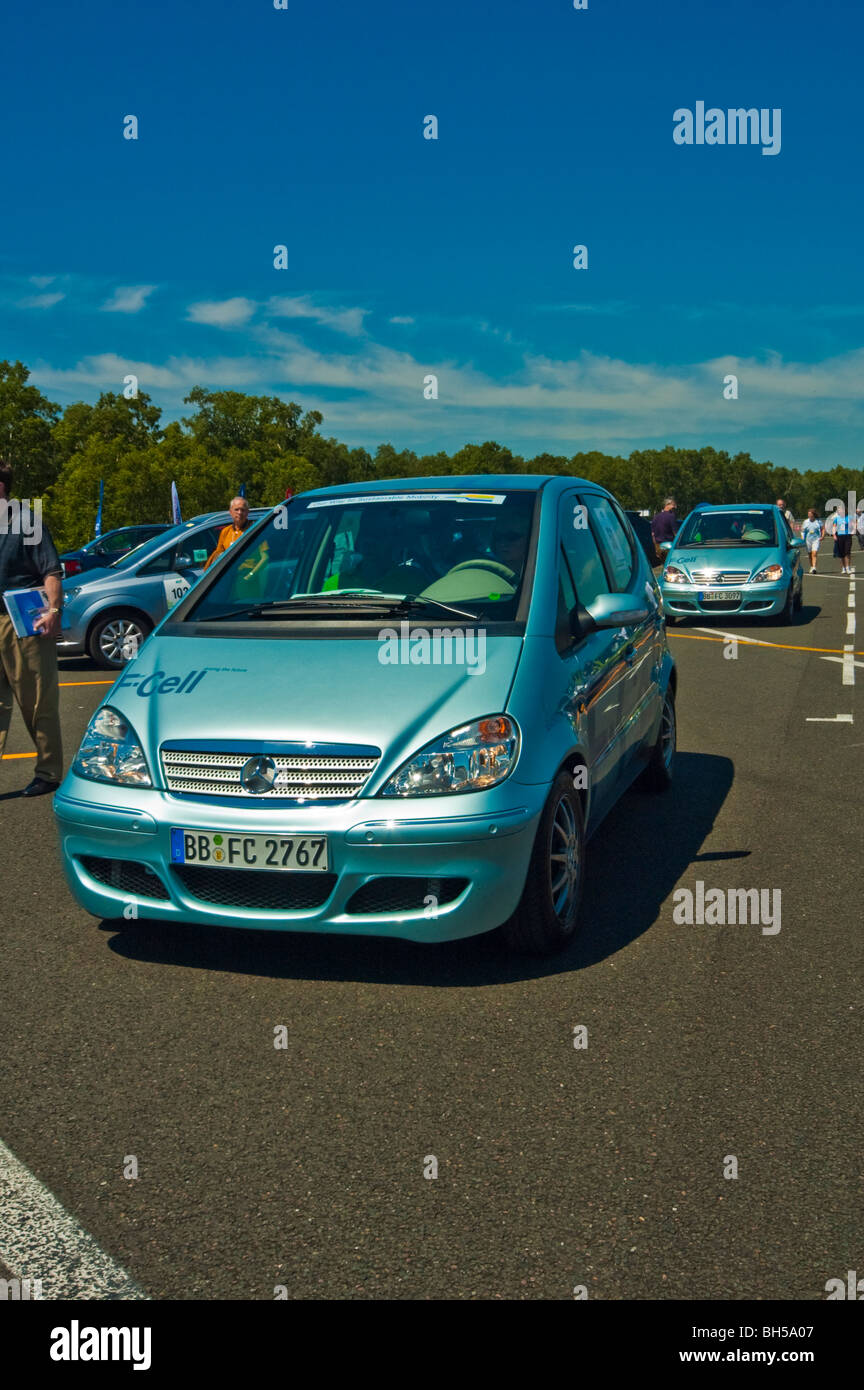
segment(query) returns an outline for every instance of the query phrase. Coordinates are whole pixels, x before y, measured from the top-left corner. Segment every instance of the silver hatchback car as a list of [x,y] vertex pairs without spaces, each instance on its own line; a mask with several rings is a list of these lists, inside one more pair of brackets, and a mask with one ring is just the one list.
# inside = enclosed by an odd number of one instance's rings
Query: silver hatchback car
[[[120,670],[170,609],[201,576],[208,557],[216,547],[220,531],[231,519],[227,511],[204,514],[163,532],[105,568],[94,569],[64,580],[65,601],[61,636],[58,640],[58,656],[90,655],[99,666]],[[250,512],[250,524],[267,513],[260,509]]]

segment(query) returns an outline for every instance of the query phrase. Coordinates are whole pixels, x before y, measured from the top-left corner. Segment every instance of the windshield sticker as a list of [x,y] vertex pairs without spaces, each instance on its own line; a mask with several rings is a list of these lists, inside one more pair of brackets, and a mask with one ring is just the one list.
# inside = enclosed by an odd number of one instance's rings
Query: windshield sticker
[[411,493],[364,496],[350,496],[312,501],[307,504],[308,510],[333,506],[351,506],[372,503],[410,502],[421,505],[428,502],[439,501],[462,503],[476,503],[500,505],[506,500],[507,494],[479,494],[463,492],[447,493],[432,493],[417,492]]

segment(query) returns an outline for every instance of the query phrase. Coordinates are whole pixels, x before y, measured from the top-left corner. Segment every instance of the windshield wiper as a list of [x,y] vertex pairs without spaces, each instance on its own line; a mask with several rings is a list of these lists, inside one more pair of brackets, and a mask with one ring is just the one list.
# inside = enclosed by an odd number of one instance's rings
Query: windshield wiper
[[272,600],[243,608],[204,616],[197,619],[191,616],[190,621],[207,622],[237,619],[256,618],[270,612],[276,613],[313,607],[327,612],[359,610],[393,612],[415,612],[428,606],[474,621],[479,621],[479,615],[432,598],[425,598],[415,595],[394,595],[380,594],[374,591],[348,591],[344,590],[302,595],[282,600]]

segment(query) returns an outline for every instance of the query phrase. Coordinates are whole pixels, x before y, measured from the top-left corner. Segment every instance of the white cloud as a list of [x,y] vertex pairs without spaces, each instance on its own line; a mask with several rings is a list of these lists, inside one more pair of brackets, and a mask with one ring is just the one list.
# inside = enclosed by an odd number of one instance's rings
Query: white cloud
[[415,321],[414,317],[406,315],[397,315],[389,318],[389,323],[396,325],[413,325]]
[[156,287],[152,285],[141,285],[137,286],[121,286],[116,288],[112,296],[101,306],[102,310],[107,312],[136,313],[140,311],[149,296]]
[[235,297],[222,301],[203,301],[189,305],[187,318],[193,322],[226,328],[242,326],[247,323],[257,308],[255,301],[242,297]]
[[44,289],[56,279],[56,275],[33,275],[28,277],[30,282],[38,288]]
[[359,336],[363,331],[363,321],[369,311],[358,307],[348,308],[332,308],[318,304],[308,295],[292,297],[273,297],[267,304],[268,315],[277,318],[305,318],[349,336]]
[[18,302],[18,307],[28,309],[47,309],[52,307],[65,298],[65,293],[59,291],[26,297]]

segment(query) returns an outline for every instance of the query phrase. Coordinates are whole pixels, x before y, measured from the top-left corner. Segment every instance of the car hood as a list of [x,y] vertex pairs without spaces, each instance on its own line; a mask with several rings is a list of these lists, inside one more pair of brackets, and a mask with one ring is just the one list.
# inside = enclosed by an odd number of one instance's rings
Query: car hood
[[775,546],[757,547],[714,547],[680,548],[669,553],[667,562],[679,566],[689,572],[704,569],[723,571],[747,571],[750,575],[770,564],[783,563],[783,553]]
[[[311,741],[375,746],[384,754],[380,771],[395,767],[431,740],[473,719],[505,710],[522,648],[521,636],[488,636],[469,645],[461,664],[384,662],[385,644],[375,639],[187,639],[163,636],[155,633],[120,675],[104,701],[127,716],[153,763],[162,742],[190,740]],[[398,650],[390,646],[385,655],[398,656]]]
[[82,585],[92,585],[100,582],[111,581],[115,582],[120,579],[129,577],[129,571],[118,571],[103,567],[86,569],[79,574],[70,576],[63,581],[63,587],[67,595],[74,589]]

